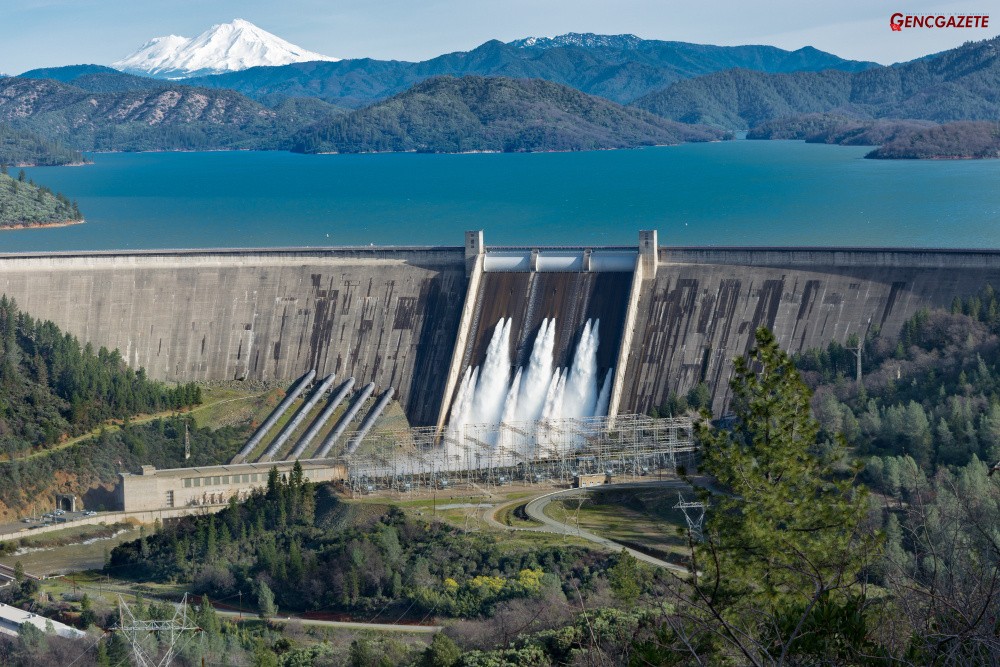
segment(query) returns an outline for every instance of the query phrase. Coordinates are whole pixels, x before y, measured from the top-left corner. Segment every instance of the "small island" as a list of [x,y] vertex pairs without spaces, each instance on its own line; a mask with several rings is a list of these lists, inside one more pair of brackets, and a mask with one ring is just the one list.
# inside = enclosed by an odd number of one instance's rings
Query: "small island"
[[37,185],[26,176],[22,169],[16,177],[10,176],[6,167],[2,166],[0,170],[0,229],[16,229],[63,226],[83,223],[84,219],[76,203],[71,201],[61,193],[53,193],[49,188]]

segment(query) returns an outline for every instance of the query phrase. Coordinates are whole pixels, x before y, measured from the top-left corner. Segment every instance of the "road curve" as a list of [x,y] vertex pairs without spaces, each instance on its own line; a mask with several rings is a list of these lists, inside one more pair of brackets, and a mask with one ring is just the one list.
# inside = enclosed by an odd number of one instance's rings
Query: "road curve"
[[545,514],[544,509],[553,500],[587,494],[591,489],[601,489],[646,488],[653,486],[672,488],[688,488],[687,484],[677,479],[665,482],[643,482],[612,484],[580,489],[573,488],[551,492],[532,499],[525,505],[525,512],[532,519],[544,525],[540,527],[518,528],[504,525],[494,519],[495,511],[512,503],[505,504],[487,513],[487,520],[492,526],[507,530],[517,530],[533,532],[545,532],[578,537],[614,551],[626,550],[637,559],[653,565],[680,573],[686,573],[688,569],[651,556],[585,530],[560,522]]

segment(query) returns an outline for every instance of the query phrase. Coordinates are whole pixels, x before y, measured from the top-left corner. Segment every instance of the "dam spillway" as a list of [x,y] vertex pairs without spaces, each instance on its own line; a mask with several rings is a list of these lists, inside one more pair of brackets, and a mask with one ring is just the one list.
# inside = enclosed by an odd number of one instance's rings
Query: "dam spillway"
[[630,271],[605,273],[557,272],[553,273],[521,272],[486,273],[476,296],[476,313],[469,334],[470,342],[463,355],[461,371],[484,360],[494,325],[503,317],[511,318],[512,364],[517,367],[527,366],[535,338],[544,320],[555,321],[553,353],[555,367],[568,367],[586,322],[601,320],[598,370],[606,371],[616,364],[628,295],[633,276]]
[[[448,410],[466,369],[483,363],[492,331],[502,316],[511,319],[511,369],[525,366],[543,319],[556,319],[555,363],[567,368],[587,320],[601,320],[597,367],[614,370],[619,413],[643,413],[704,380],[711,387],[715,410],[726,406],[732,358],[747,353],[756,326],[770,326],[786,351],[797,352],[838,342],[875,326],[892,337],[920,307],[949,307],[954,298],[975,294],[988,283],[1000,287],[1000,251],[845,248],[677,248],[647,240],[629,248],[486,248],[481,233],[469,233],[462,247],[424,248],[389,247],[234,250],[88,252],[0,255],[0,291],[15,299],[25,313],[52,321],[82,341],[120,351],[127,363],[165,381],[263,380],[290,383],[315,368],[318,376],[356,377],[359,386],[372,382],[379,393],[392,386],[411,426],[436,426]],[[623,252],[640,259],[630,272]]]

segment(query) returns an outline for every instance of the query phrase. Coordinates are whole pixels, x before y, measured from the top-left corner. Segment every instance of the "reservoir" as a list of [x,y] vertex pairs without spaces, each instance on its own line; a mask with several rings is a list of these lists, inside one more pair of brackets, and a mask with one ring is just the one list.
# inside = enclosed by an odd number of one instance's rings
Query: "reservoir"
[[465,229],[487,229],[491,244],[634,244],[637,229],[657,229],[663,245],[756,245],[881,246],[999,248],[1000,161],[882,161],[862,159],[868,148],[816,145],[787,141],[736,141],[631,150],[532,154],[460,154],[301,155],[279,152],[95,154],[93,166],[27,169],[33,180],[78,201],[88,223],[69,227],[0,232],[0,252],[159,248],[366,245],[459,245]]

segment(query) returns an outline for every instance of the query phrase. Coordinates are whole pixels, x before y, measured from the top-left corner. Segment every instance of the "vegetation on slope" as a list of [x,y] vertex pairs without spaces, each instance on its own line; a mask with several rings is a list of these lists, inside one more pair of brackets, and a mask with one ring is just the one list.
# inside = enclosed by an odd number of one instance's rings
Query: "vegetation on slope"
[[315,97],[355,109],[400,93],[425,79],[437,76],[462,76],[471,75],[540,79],[567,86],[623,104],[682,79],[737,67],[773,72],[836,69],[856,72],[876,65],[872,63],[846,60],[810,47],[791,52],[771,46],[755,45],[726,47],[678,42],[640,39],[630,35],[611,36],[579,35],[560,40],[505,43],[493,39],[470,51],[445,54],[420,63],[367,59],[301,63],[277,67],[257,67],[242,71],[192,79],[186,82],[205,87],[234,89],[257,100],[269,96]]
[[996,122],[974,121],[961,121],[939,125],[931,121],[878,119],[874,120],[853,118],[834,114],[806,114],[767,121],[747,133],[747,139],[803,139],[808,143],[822,143],[859,146],[881,145],[865,157],[879,159],[976,159],[1000,157],[1000,125]]
[[916,131],[937,126],[931,121],[879,119],[874,120],[849,117],[835,114],[806,114],[798,116],[784,117],[763,123],[748,132],[747,139],[755,140],[764,139],[804,140],[808,143],[820,143],[855,146],[867,146],[878,145]]
[[[500,602],[541,595],[545,586],[560,589],[574,579],[581,588],[591,588],[607,564],[586,550],[564,547],[504,548],[493,535],[464,533],[444,523],[427,523],[392,507],[343,504],[328,485],[318,487],[304,480],[299,466],[283,481],[273,468],[265,491],[212,517],[189,517],[145,540],[122,544],[112,552],[109,569],[141,580],[176,581],[193,584],[195,591],[225,598],[239,591],[270,591],[276,609],[301,611],[315,609],[372,613],[391,606],[417,619],[428,615],[472,617],[490,613]],[[348,516],[359,509],[371,509],[366,518]]]
[[1000,37],[989,40],[967,43],[955,49],[900,65],[874,68],[855,73],[833,72],[799,72],[792,74],[774,74],[744,70],[729,70],[679,82],[661,91],[652,93],[636,101],[634,105],[674,120],[708,123],[735,130],[745,130],[780,117],[811,113],[833,113],[868,119],[887,118],[931,120],[940,123],[963,120],[996,120],[1000,98],[1000,59],[997,55]]
[[[118,481],[118,472],[138,473],[143,465],[153,465],[160,469],[221,464],[229,460],[237,453],[248,435],[246,427],[198,428],[192,419],[179,415],[140,424],[131,424],[127,419],[121,430],[100,430],[98,435],[84,439],[67,447],[62,447],[0,462],[0,510],[16,510],[21,514],[33,507],[37,510],[51,505],[53,492],[66,492],[78,495],[86,507],[92,509],[111,509],[116,506],[110,488]],[[184,436],[189,437],[192,454],[190,459],[184,459]]]
[[735,130],[746,130],[771,119],[803,113],[817,113],[834,111],[846,105],[852,74],[838,71],[773,74],[743,69],[733,69],[679,82],[662,91],[656,92],[635,101],[632,105],[669,119],[687,123],[703,123]]
[[861,480],[882,497],[872,510],[872,529],[880,529],[884,547],[869,573],[870,582],[886,593],[866,610],[868,631],[883,643],[878,654],[919,664],[990,664],[1000,648],[994,619],[1000,615],[1000,545],[995,528],[1000,522],[1000,490],[987,465],[1000,457],[1000,299],[992,287],[986,286],[978,295],[955,299],[950,310],[921,311],[908,321],[897,339],[872,332],[864,343],[862,388],[855,384],[854,340],[803,355],[796,360],[806,379],[817,388],[811,403],[822,428],[820,439],[829,442],[838,431],[844,433],[865,462]]
[[[870,665],[893,664],[949,665],[992,664],[1000,648],[995,626],[1000,607],[1000,544],[995,527],[1000,518],[1000,490],[975,455],[961,468],[940,467],[933,475],[910,456],[896,456],[865,465],[862,477],[884,495],[877,499],[855,478],[862,465],[843,459],[843,439],[820,409],[818,421],[809,411],[810,392],[792,361],[779,349],[772,333],[760,329],[748,360],[737,359],[732,383],[734,420],[729,428],[698,427],[703,456],[700,471],[712,475],[713,485],[701,495],[708,502],[703,542],[691,544],[692,578],[667,591],[671,608],[660,615],[660,629],[649,638],[640,637],[631,664],[805,664]],[[934,323],[935,315],[924,313],[906,325],[901,356],[925,357],[917,347],[964,339],[960,320]],[[957,302],[955,316],[976,325],[995,320],[998,310],[992,295]],[[831,347],[828,355],[818,351],[797,360],[800,366],[817,366],[806,376],[831,380],[838,389],[846,384],[824,374],[843,362],[843,348]],[[950,405],[956,393],[945,388],[935,402]],[[892,386],[880,385],[870,395],[891,396]],[[886,344],[871,353],[883,356],[898,346]]]
[[169,82],[124,73],[109,67],[98,65],[73,65],[69,66],[36,69],[20,74],[18,78],[35,79],[49,79],[72,85],[77,88],[93,92],[118,92],[169,87]]
[[291,133],[336,112],[324,103],[289,105],[277,110],[268,108],[233,91],[202,89],[177,84],[103,92],[94,92],[52,80],[15,77],[0,80],[0,121],[83,150],[122,151],[154,150],[269,149],[287,148]]
[[1000,158],[1000,122],[952,122],[939,126],[915,130],[889,138],[881,147],[865,156],[876,159],[969,159]]
[[82,221],[82,215],[76,204],[60,193],[54,193],[46,187],[37,185],[21,171],[16,178],[11,177],[5,167],[0,166],[0,229],[69,223]]
[[317,125],[299,134],[293,150],[304,152],[358,152],[413,151],[430,152],[588,150],[722,139],[726,134],[709,128],[691,127],[675,123],[558,85],[538,80],[522,80],[468,76],[460,78],[442,77],[427,81],[398,96],[355,112]]
[[139,414],[192,405],[200,402],[200,389],[192,383],[171,388],[148,379],[142,369],[135,371],[128,367],[118,352],[102,348],[95,352],[90,344],[83,345],[73,336],[62,333],[53,322],[37,320],[19,310],[13,301],[4,296],[0,300],[0,433],[0,453],[15,457],[29,450],[55,445],[65,438],[84,433],[110,419],[123,419]]
[[78,151],[72,150],[57,142],[47,140],[31,132],[13,129],[7,125],[0,124],[0,165],[19,167],[26,166],[52,166],[84,163],[84,156]]
[[932,472],[942,466],[964,466],[974,459],[992,461],[1000,460],[1000,302],[994,288],[987,286],[980,295],[957,300],[950,311],[921,311],[908,321],[898,339],[871,333],[864,344],[862,389],[854,383],[855,359],[852,351],[833,342],[826,350],[813,351],[796,359],[807,380],[817,388],[813,406],[826,433],[842,432],[862,456],[911,456],[924,471]]

